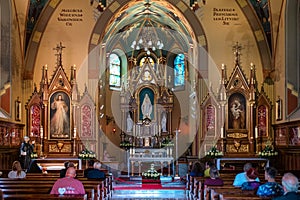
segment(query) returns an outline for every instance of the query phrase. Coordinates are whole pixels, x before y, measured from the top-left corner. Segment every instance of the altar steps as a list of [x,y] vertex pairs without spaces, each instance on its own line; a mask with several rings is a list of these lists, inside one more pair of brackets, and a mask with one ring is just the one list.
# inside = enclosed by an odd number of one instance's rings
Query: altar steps
[[146,190],[136,189],[134,190],[114,190],[112,194],[112,199],[137,199],[166,199],[164,200],[170,199],[174,199],[183,200],[188,199],[186,196],[185,190],[179,189],[165,189],[167,190],[161,189],[156,189]]
[[155,182],[148,181],[144,182],[141,176],[132,176],[128,177],[124,176],[125,177],[119,177],[114,180],[113,187],[112,199],[183,199],[187,199],[186,197],[185,184],[179,180],[173,180],[172,177],[165,177],[161,176],[159,181]]

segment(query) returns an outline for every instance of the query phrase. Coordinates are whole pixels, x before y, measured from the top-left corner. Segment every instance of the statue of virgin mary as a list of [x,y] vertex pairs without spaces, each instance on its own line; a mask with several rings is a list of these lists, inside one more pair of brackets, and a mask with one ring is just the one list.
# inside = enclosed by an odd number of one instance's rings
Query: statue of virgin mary
[[152,110],[153,108],[151,107],[153,107],[151,103],[151,101],[148,94],[146,94],[143,101],[141,109],[142,110],[143,118],[144,120],[147,116],[147,118],[151,119]]

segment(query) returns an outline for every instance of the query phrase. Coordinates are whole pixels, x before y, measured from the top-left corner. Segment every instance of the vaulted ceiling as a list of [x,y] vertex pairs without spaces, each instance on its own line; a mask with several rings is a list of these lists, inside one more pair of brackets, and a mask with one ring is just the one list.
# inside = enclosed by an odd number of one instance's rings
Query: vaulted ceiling
[[109,41],[113,38],[117,37],[118,39],[123,41],[126,45],[130,46],[130,42],[136,39],[141,33],[145,28],[151,28],[160,39],[161,40],[171,42],[176,41],[183,45],[184,47],[188,48],[188,43],[194,38],[192,29],[187,21],[179,10],[174,7],[173,5],[166,1],[150,0],[137,0],[135,1],[131,1],[125,6],[117,13],[116,12],[115,17],[110,20],[104,39],[105,41]]

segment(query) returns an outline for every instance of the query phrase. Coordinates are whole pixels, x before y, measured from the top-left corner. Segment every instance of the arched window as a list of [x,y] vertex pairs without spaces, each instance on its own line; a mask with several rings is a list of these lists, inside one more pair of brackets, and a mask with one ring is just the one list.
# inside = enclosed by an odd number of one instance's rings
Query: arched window
[[109,84],[111,89],[116,88],[120,88],[121,86],[121,61],[120,57],[116,54],[115,53],[111,53],[109,57]]
[[174,87],[181,87],[185,85],[185,61],[184,63],[185,58],[184,54],[179,54],[175,57],[174,62]]

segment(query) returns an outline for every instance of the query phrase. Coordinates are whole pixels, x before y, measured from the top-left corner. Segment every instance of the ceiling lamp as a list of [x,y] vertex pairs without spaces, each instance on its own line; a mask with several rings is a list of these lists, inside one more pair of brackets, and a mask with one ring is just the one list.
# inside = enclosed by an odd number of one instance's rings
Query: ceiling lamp
[[164,46],[163,42],[158,37],[157,31],[152,22],[150,17],[151,13],[153,13],[150,8],[151,5],[148,0],[144,5],[146,7],[144,11],[143,11],[146,15],[143,22],[141,24],[136,40],[132,41],[131,46],[132,50],[140,50],[144,49],[144,51],[148,54],[146,55],[150,55],[150,50],[154,51],[158,49],[160,49],[161,50]]
[[146,19],[142,26],[141,27],[140,31],[136,40],[132,41],[131,46],[132,49],[136,50],[140,50],[144,49],[144,51],[148,54],[146,55],[150,55],[150,50],[155,51],[156,49],[160,49],[161,50],[164,46],[163,42],[158,38],[156,33],[155,30],[155,29],[150,21],[150,19]]

